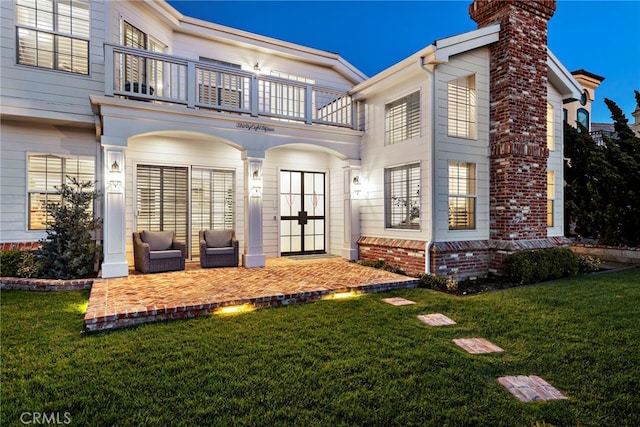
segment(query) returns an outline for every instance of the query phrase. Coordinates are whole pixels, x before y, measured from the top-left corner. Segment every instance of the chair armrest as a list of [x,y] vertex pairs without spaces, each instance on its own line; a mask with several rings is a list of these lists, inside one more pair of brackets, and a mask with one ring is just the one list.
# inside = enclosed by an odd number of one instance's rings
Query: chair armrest
[[174,239],[172,242],[172,249],[177,250],[181,250],[182,254],[182,258],[185,259],[186,257],[186,243],[178,241]]

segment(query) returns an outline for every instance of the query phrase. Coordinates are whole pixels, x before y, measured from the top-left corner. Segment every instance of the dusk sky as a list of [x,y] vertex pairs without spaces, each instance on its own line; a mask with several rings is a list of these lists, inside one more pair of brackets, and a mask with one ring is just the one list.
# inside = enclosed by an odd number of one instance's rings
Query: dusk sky
[[[469,17],[468,6],[472,1],[350,1],[216,1],[208,0],[192,1],[174,0],[168,2],[185,15],[306,46],[338,53],[347,61],[367,75],[372,76],[407,57],[438,39],[476,29],[476,23]],[[640,1],[587,1],[559,0],[556,12],[549,22],[549,47],[569,71],[583,69],[606,78],[597,90],[592,115],[592,122],[611,122],[610,113],[604,102],[604,98],[613,99],[623,111],[631,123],[633,119],[631,115],[635,108],[634,89],[640,91]]]

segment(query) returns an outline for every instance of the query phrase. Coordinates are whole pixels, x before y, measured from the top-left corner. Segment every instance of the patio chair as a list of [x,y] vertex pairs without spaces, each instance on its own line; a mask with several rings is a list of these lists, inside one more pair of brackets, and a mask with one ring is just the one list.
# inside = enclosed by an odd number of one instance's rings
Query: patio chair
[[186,244],[176,240],[174,231],[142,231],[133,233],[133,245],[135,268],[138,271],[144,273],[151,273],[180,270],[185,270]]
[[239,263],[239,243],[235,236],[235,230],[203,230],[199,231],[200,261],[202,268],[219,267],[237,267]]

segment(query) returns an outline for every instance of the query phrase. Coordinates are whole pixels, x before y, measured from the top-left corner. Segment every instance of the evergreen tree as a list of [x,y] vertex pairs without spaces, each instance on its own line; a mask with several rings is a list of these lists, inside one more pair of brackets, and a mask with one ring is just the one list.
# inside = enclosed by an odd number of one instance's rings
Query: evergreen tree
[[93,189],[95,183],[89,182],[80,182],[75,178],[67,176],[69,184],[65,183],[56,188],[62,199],[62,203],[50,203],[47,207],[47,212],[51,218],[47,223],[47,237],[41,241],[42,246],[38,253],[45,277],[60,279],[69,279],[85,277],[95,271],[94,267],[100,256],[100,248],[92,238],[92,233],[99,228],[101,223],[99,219],[94,219],[91,207],[93,203],[100,195],[98,190]]
[[[602,146],[595,143],[583,126],[578,130],[565,126],[565,231],[568,237],[578,236],[595,239],[600,243],[605,244],[636,246],[640,245],[640,138],[636,137],[628,125],[628,121],[620,109],[613,101],[605,99],[614,122],[615,136],[604,136]],[[640,103],[640,93],[635,91],[636,100]]]

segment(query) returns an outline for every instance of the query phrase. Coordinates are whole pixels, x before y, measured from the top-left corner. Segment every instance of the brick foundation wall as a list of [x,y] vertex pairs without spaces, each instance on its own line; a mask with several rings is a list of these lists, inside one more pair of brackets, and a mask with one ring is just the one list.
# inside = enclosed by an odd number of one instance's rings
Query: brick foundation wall
[[636,265],[640,266],[640,247],[619,247],[600,245],[573,243],[569,246],[576,254],[583,255],[589,255],[594,256],[604,261]]
[[452,277],[457,280],[470,279],[474,279],[488,276],[491,253],[489,241],[459,241],[457,242],[438,242],[433,245],[431,249],[431,271],[438,276],[445,276]]
[[425,258],[427,242],[421,241],[397,239],[379,238],[362,236],[358,240],[358,257],[360,260],[371,261],[383,260],[389,264],[401,269],[410,275],[417,275],[424,274],[426,270]]
[[5,242],[0,244],[0,250],[35,250],[41,247],[41,242]]

